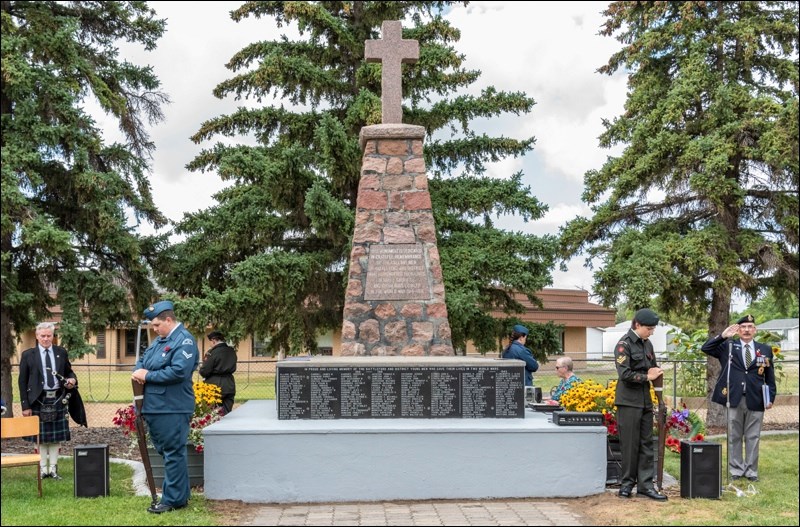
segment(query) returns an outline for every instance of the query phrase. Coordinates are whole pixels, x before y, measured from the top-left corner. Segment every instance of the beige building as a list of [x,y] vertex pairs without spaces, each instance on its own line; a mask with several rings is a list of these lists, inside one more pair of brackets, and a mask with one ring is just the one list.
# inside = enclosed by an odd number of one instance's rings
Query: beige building
[[[543,304],[542,308],[533,306],[524,295],[517,295],[517,299],[527,310],[518,317],[525,322],[545,323],[550,322],[565,326],[562,335],[562,350],[576,359],[592,357],[595,351],[602,354],[602,333],[598,328],[613,326],[615,322],[615,311],[590,302],[587,290],[545,289],[537,293]],[[110,328],[90,339],[90,344],[96,347],[96,353],[76,360],[72,364],[115,365],[121,370],[127,370],[134,364],[136,356],[136,328]],[[250,336],[236,344],[239,361],[270,361],[275,359],[266,350],[265,342],[258,337]],[[340,354],[340,330],[318,336],[317,354],[336,356]],[[24,333],[18,346],[14,362],[18,364],[20,352],[36,344],[34,331]],[[201,354],[212,347],[205,336],[210,330],[206,330],[198,344]],[[153,332],[142,331],[141,350],[146,349],[149,339],[154,337]],[[58,323],[61,319],[60,308],[55,307],[51,321]],[[475,348],[468,344],[467,353],[476,353]]]

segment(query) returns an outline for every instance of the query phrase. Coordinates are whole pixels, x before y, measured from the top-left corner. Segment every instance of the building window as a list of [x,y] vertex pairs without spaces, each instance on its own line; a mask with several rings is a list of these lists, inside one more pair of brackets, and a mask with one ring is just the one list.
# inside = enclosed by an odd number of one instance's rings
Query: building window
[[252,357],[268,357],[273,355],[268,350],[268,346],[270,342],[270,337],[262,337],[254,333],[252,337]]
[[332,356],[333,352],[333,348],[331,347],[318,347],[315,352],[314,355],[323,356]]
[[[120,337],[121,343],[125,343],[119,348],[124,350],[124,357],[136,357],[136,345],[137,329],[125,329],[120,331]],[[146,332],[143,330],[140,343],[140,354],[146,350],[148,345]]]
[[96,341],[96,357],[99,359],[106,359],[106,349],[105,342],[106,338],[105,331],[97,334]]

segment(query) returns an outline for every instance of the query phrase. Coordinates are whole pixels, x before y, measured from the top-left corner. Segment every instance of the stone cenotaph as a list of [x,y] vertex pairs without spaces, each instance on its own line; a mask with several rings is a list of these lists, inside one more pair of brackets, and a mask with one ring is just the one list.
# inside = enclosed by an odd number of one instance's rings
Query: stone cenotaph
[[419,56],[418,41],[402,39],[401,21],[383,21],[383,39],[365,41],[365,57],[368,62],[382,62],[382,124],[363,127],[359,139],[364,152],[356,208],[356,218],[345,301],[341,352],[342,356],[453,356],[450,327],[448,322],[444,287],[423,152],[424,127],[402,124],[401,63],[416,62]]

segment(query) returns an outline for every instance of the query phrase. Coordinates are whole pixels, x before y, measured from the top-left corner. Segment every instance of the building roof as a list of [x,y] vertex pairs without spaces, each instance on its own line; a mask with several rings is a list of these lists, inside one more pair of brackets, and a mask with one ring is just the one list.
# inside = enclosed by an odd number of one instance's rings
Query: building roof
[[800,318],[786,318],[784,319],[774,319],[757,325],[758,330],[775,330],[792,329],[797,328],[800,324]]
[[[617,311],[589,302],[588,291],[577,289],[553,289],[547,288],[537,292],[535,296],[542,300],[542,308],[531,303],[525,295],[517,293],[513,297],[525,307],[525,312],[517,315],[522,321],[542,323],[551,322],[569,327],[607,327],[614,324]],[[504,314],[495,312],[495,316],[504,316]]]

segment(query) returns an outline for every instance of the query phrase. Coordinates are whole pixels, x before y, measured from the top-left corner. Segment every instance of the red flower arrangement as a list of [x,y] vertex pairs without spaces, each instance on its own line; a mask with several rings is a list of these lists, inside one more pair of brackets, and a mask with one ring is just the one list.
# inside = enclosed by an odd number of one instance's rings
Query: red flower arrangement
[[684,404],[682,410],[673,410],[667,420],[666,424],[666,428],[668,435],[665,441],[665,446],[671,451],[677,453],[681,452],[681,440],[693,442],[704,441],[705,426],[701,418],[695,412],[688,410]]

